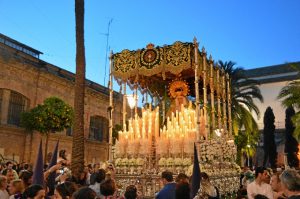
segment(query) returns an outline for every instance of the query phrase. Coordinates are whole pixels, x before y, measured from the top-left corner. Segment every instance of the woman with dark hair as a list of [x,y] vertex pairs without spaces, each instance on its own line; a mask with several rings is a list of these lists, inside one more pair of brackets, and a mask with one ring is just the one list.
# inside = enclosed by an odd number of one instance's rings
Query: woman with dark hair
[[29,186],[24,192],[22,196],[22,199],[44,199],[45,197],[45,192],[44,188],[40,185],[36,184]]
[[128,185],[130,186],[126,187],[126,190],[124,194],[125,199],[136,199],[138,195],[137,193],[137,189],[135,185]]
[[218,189],[210,183],[209,177],[205,172],[201,172],[200,175],[201,180],[200,183],[200,188],[198,192],[196,197],[194,197],[198,199],[205,198],[212,199],[216,199],[220,198]]
[[73,194],[72,198],[75,199],[95,199],[97,195],[96,195],[95,191],[94,191],[90,188],[86,187],[82,187],[84,188],[81,188]]
[[32,183],[32,179],[33,173],[31,171],[23,170],[22,172],[21,170],[19,177],[22,181],[23,183],[24,189],[28,188]]
[[57,185],[54,191],[54,199],[69,199],[77,189],[76,185],[74,184],[76,183],[65,181],[67,182],[65,182],[61,184]]
[[185,182],[180,182],[176,184],[175,195],[176,199],[190,199],[190,187],[189,183]]
[[114,196],[116,189],[116,185],[114,180],[112,179],[106,179],[105,181],[101,183],[100,187],[100,191],[103,196],[111,197]]

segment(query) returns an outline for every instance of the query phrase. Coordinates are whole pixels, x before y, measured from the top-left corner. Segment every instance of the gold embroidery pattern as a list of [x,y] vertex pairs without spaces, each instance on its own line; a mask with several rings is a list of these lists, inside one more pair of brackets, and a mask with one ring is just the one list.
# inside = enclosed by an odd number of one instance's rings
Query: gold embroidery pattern
[[135,51],[130,51],[126,49],[119,53],[115,54],[114,55],[114,71],[116,72],[127,73],[127,72],[135,69],[136,67],[135,55]]
[[161,57],[160,49],[158,48],[153,48],[151,49],[143,49],[141,52],[140,58],[141,66],[140,66],[141,68],[144,67],[148,69],[152,69],[156,65],[160,65]]
[[175,68],[177,68],[181,70],[181,71],[186,68],[191,67],[191,55],[190,53],[192,44],[188,43],[183,43],[178,41],[173,44],[174,45],[164,47],[165,55],[164,53],[165,58],[165,62],[169,70],[170,71]]

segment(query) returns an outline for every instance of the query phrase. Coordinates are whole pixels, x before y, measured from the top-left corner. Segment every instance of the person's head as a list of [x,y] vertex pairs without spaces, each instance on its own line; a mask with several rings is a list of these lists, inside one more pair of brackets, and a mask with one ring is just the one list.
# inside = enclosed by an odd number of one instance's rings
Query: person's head
[[22,181],[23,180],[18,179],[16,180],[14,180],[10,182],[9,191],[10,195],[16,194],[18,193],[22,193],[24,191],[24,187]]
[[99,183],[101,183],[104,179],[105,181],[106,173],[104,169],[100,169],[96,172],[91,174],[90,178],[90,182],[92,185],[96,183],[96,182]]
[[102,195],[106,196],[110,196],[114,194],[116,190],[116,188],[115,181],[112,179],[106,179],[105,181],[100,184],[100,191]]
[[275,191],[277,192],[281,190],[281,184],[280,175],[281,173],[279,172],[277,172],[273,174],[271,178],[270,184],[274,192]]
[[8,183],[7,182],[7,178],[5,176],[1,175],[0,176],[0,190],[3,190],[7,188]]
[[136,199],[137,197],[137,189],[135,185],[130,185],[126,187],[126,190],[124,194],[125,198],[126,199]]
[[61,159],[67,160],[66,154],[66,150],[60,150],[59,153],[59,157],[63,158]]
[[71,198],[73,194],[77,189],[77,188],[75,184],[76,183],[65,181],[67,182],[57,185],[54,191],[54,199],[67,199]]
[[248,170],[248,171],[244,173],[245,179],[251,181],[253,181],[254,177],[254,175],[251,170]]
[[107,172],[113,173],[111,172],[114,172],[115,169],[113,164],[109,163],[107,166],[107,170],[106,168]]
[[3,164],[1,162],[0,165],[0,172],[5,168]]
[[6,168],[9,169],[13,169],[13,163],[9,161],[7,162],[6,163]]
[[97,172],[100,167],[100,164],[99,163],[95,163],[93,166],[93,171],[96,172]]
[[15,180],[15,176],[13,170],[11,169],[7,169],[7,171],[6,175],[8,183],[9,183],[14,180]]
[[267,178],[268,174],[268,173],[265,167],[257,167],[255,171],[255,179],[257,179],[261,181],[263,181]]
[[168,183],[173,181],[173,173],[169,171],[163,171],[161,175],[161,178],[164,185]]
[[270,184],[271,177],[273,174],[273,173],[272,169],[268,168],[265,170],[267,171],[264,177],[263,181],[268,184]]
[[203,172],[201,172],[200,175],[200,179],[204,181],[209,181],[209,177],[207,173]]
[[243,170],[244,173],[250,170],[248,166],[245,166],[244,165]]
[[20,172],[19,178],[23,181],[24,187],[25,189],[31,185],[32,183],[32,179],[33,173],[30,171],[24,170]]
[[189,199],[190,197],[190,187],[188,182],[179,182],[181,183],[177,183],[176,186],[175,193],[176,199]]
[[21,197],[28,199],[44,199],[45,197],[45,192],[44,188],[41,185],[35,184],[30,186],[23,192],[23,196]]
[[97,196],[95,191],[90,188],[86,187],[82,187],[84,188],[81,188],[73,194],[72,198],[75,199],[95,199],[96,195]]
[[87,166],[90,173],[94,172],[93,171],[93,169],[92,164],[88,164]]
[[258,194],[256,195],[255,195],[254,199],[268,199],[268,197],[264,195]]
[[287,196],[291,192],[293,192],[300,193],[300,173],[293,169],[286,169],[288,170],[283,171],[281,175],[280,176],[281,184],[283,189]]
[[28,170],[29,168],[29,166],[26,162],[23,167],[24,170]]
[[179,173],[178,176],[177,176],[175,181],[177,182],[175,183],[186,182],[188,183],[189,181],[189,179],[187,175],[183,173]]

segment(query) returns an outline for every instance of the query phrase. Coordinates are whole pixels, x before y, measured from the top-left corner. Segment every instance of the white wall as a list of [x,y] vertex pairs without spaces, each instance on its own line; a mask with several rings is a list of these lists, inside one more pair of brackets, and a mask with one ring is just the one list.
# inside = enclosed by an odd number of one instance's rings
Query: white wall
[[265,83],[260,85],[261,94],[263,95],[264,101],[263,103],[258,102],[260,101],[255,100],[255,102],[258,107],[260,111],[260,118],[258,119],[255,117],[259,127],[259,129],[263,129],[264,126],[263,121],[264,114],[266,110],[266,109],[269,105],[273,110],[275,117],[275,123],[276,129],[284,129],[285,127],[285,108],[282,107],[280,100],[276,99],[281,89],[288,84],[288,81],[282,81],[284,82]]

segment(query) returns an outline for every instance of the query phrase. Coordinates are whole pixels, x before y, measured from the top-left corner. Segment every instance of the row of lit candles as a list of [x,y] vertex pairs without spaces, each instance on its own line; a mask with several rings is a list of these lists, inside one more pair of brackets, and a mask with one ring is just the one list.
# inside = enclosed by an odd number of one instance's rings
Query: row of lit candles
[[130,118],[128,126],[128,132],[126,129],[119,132],[119,142],[130,140],[141,139],[152,139],[153,136],[156,139],[173,138],[187,138],[192,139],[196,137],[195,110],[191,108],[191,105],[187,108],[182,107],[180,112],[176,111],[175,113],[171,112],[171,117],[167,117],[167,121],[163,128],[159,129],[159,107],[158,107],[151,111],[151,107],[148,109],[142,109],[142,117],[139,117],[136,113],[134,118]]

